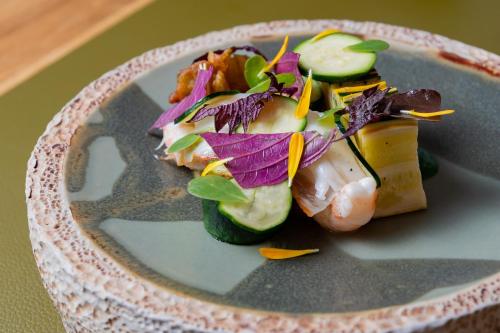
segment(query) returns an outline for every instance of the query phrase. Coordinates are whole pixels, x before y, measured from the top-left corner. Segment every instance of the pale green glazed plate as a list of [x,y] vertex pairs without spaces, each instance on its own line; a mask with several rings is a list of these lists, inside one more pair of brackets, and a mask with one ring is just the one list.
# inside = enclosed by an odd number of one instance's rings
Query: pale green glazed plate
[[[295,248],[321,248],[318,255],[278,262],[267,261],[258,254],[258,246],[238,246],[221,243],[211,238],[203,228],[200,201],[186,193],[186,184],[192,177],[191,172],[155,158],[160,140],[146,135],[146,130],[167,105],[168,95],[175,85],[176,73],[194,58],[195,54],[157,68],[126,87],[93,114],[73,139],[67,166],[66,182],[73,215],[87,233],[118,260],[135,272],[168,287],[214,302],[264,310],[305,313],[359,311],[430,299],[455,291],[478,280],[500,271],[500,204],[499,132],[498,127],[500,114],[495,112],[500,104],[500,81],[449,64],[430,53],[414,52],[395,47],[381,55],[376,67],[384,79],[403,90],[410,88],[433,88],[443,93],[443,107],[457,109],[457,114],[437,124],[421,124],[420,143],[439,157],[440,174],[424,183],[429,205],[428,210],[373,221],[357,232],[346,234],[330,234],[296,210],[285,228],[266,244],[273,246]],[[281,41],[252,42],[270,56],[276,52]],[[292,46],[303,37],[292,39]]]
[[[499,157],[500,56],[426,32],[369,22],[317,20],[313,21],[279,21],[239,27],[212,33],[148,52],[111,71],[87,86],[55,116],[37,143],[28,164],[26,191],[30,232],[34,255],[43,280],[69,331],[100,332],[110,330],[149,332],[169,331],[196,332],[234,331],[283,332],[413,331],[431,327],[480,331],[498,327],[500,296],[500,175]],[[443,107],[456,109],[457,113],[436,124],[421,124],[419,142],[436,156],[440,164],[440,174],[424,182],[429,206],[427,210],[373,221],[357,232],[345,234],[329,234],[295,208],[286,227],[263,245],[294,248],[319,248],[321,253],[285,261],[267,261],[258,255],[257,246],[235,246],[215,241],[203,229],[200,201],[186,193],[186,185],[192,176],[191,172],[155,158],[159,139],[146,135],[146,130],[166,107],[168,94],[174,88],[177,71],[206,50],[251,42],[270,56],[276,52],[285,33],[293,35],[291,45],[326,28],[335,28],[391,41],[392,49],[380,55],[377,69],[388,82],[402,90],[413,88],[434,88],[443,94]]]

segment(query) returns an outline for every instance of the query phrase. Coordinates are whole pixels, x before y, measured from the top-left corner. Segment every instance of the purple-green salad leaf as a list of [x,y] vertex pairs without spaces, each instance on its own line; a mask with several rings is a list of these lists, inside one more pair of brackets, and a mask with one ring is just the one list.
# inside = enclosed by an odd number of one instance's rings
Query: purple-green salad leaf
[[[229,47],[235,52],[241,50],[253,53],[261,56],[266,60],[267,60],[266,56],[258,49],[256,47],[249,45],[245,45],[243,46],[235,46]],[[209,53],[207,52],[197,58],[193,60],[193,63],[204,60],[207,60],[208,56]],[[221,54],[227,49],[219,49],[211,52],[217,54]]]
[[401,113],[401,110],[414,110],[420,112],[431,112],[438,111],[441,107],[441,97],[438,91],[427,89],[417,89],[406,92],[387,95],[389,88],[380,91],[377,87],[373,87],[364,91],[360,96],[353,99],[352,103],[344,109],[349,115],[349,123],[346,131],[341,138],[345,138],[354,134],[369,123],[378,121],[392,117],[396,117],[415,118],[421,120],[432,120],[416,117]]
[[215,119],[215,129],[218,133],[224,126],[228,125],[229,133],[234,133],[240,124],[242,124],[244,132],[246,132],[250,123],[254,121],[258,117],[266,102],[272,100],[274,94],[285,93],[290,94],[296,93],[294,88],[284,88],[284,83],[278,83],[275,76],[270,73],[266,73],[271,81],[267,91],[260,93],[254,93],[230,103],[218,105],[213,107],[207,106],[203,106],[188,122],[196,122],[213,115]]
[[399,112],[401,110],[414,110],[418,112],[432,112],[440,110],[441,106],[441,97],[440,93],[434,90],[428,89],[415,89],[402,93],[398,93],[388,96],[387,99],[392,102],[391,107],[391,111],[395,112]]
[[295,82],[290,86],[298,89],[293,96],[296,97],[300,97],[304,84],[298,65],[300,54],[293,52],[289,51],[284,54],[275,66],[275,70],[276,74],[285,73],[292,73],[295,77]]
[[200,69],[195,80],[194,86],[190,94],[172,107],[161,114],[160,116],[150,128],[149,131],[150,133],[156,129],[162,128],[169,123],[173,121],[182,114],[199,100],[206,96],[206,86],[212,76],[213,72],[213,66],[209,66],[208,70]]
[[345,138],[354,134],[369,123],[381,120],[385,116],[390,116],[390,103],[387,103],[384,98],[389,90],[389,88],[380,91],[377,86],[364,91],[361,95],[353,100],[351,104],[346,107],[346,110],[349,115],[349,119],[348,128],[341,138]]
[[[251,188],[262,186],[279,184],[288,178],[288,167],[289,141],[294,132],[271,134],[229,134],[208,132],[200,135],[211,147],[219,159],[230,158],[233,159],[225,164],[237,183],[243,188]],[[299,170],[309,166],[321,157],[331,145],[335,136],[335,130],[332,130],[327,138],[314,131],[303,132],[305,142],[304,149],[299,166]]]

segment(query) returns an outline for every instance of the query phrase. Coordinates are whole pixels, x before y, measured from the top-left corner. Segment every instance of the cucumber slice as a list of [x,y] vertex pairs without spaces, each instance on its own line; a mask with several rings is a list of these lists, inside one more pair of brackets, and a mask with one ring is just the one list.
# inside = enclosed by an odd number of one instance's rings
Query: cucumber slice
[[237,226],[226,217],[219,213],[217,206],[219,205],[216,201],[207,200],[203,199],[202,201],[204,226],[207,232],[217,240],[233,244],[246,245],[258,243],[262,242],[272,235],[274,230],[266,233],[262,233],[258,234],[253,232],[248,231]]
[[241,93],[236,90],[231,90],[229,91],[215,92],[201,99],[192,106],[181,115],[175,119],[174,123],[177,124],[182,122],[186,122],[192,118],[196,113],[200,109],[204,106],[215,106],[230,103],[240,98],[247,96],[247,94]]
[[333,82],[343,81],[358,77],[367,73],[374,67],[377,57],[376,53],[368,52],[363,53],[350,51],[345,49],[348,46],[362,42],[363,40],[355,36],[341,33],[336,33],[315,41],[311,39],[306,40],[297,46],[294,51],[300,54],[299,67],[302,73],[305,75],[310,68],[312,70],[313,78],[320,81]]
[[[380,188],[381,185],[381,181],[379,176],[377,173],[366,160],[363,156],[359,150],[357,146],[350,137],[348,137],[345,139],[354,154],[366,170],[375,180],[377,185],[377,188]],[[343,123],[340,115],[336,114],[335,117],[335,121],[338,129],[343,133],[345,133],[346,129]]]
[[248,203],[230,203],[220,202],[218,205],[218,211],[237,226],[247,231],[259,234],[268,232],[281,225],[287,218],[292,205],[292,194],[287,182],[271,186],[265,186],[249,189],[242,189],[244,193],[251,201]]
[[273,133],[296,132],[304,130],[307,124],[307,118],[297,119],[295,116],[295,112],[297,105],[297,101],[291,98],[279,95],[275,95],[271,101],[267,102],[256,120],[249,125],[248,132],[253,134],[262,133]]
[[424,149],[419,146],[417,150],[418,156],[419,166],[422,178],[423,181],[434,176],[438,173],[439,169],[439,165],[437,161],[431,153]]

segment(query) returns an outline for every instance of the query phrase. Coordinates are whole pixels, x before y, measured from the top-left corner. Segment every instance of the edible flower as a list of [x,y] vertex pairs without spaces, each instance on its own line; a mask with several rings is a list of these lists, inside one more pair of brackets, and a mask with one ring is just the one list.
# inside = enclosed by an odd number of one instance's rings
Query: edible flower
[[319,33],[312,38],[312,41],[317,41],[329,35],[340,32],[340,30],[334,29],[327,29]]
[[265,72],[269,72],[285,53],[288,46],[288,44],[289,38],[287,34],[284,39],[283,43],[280,49],[273,59],[260,71],[259,76],[263,77],[263,76]]
[[320,249],[291,250],[293,249],[268,248],[260,248],[259,253],[264,257],[268,259],[275,260],[280,260],[293,258],[309,254],[318,253]]
[[207,175],[216,168],[234,159],[231,157],[223,159],[214,161],[208,164],[204,169],[201,174],[202,177]]
[[445,110],[443,110],[432,112],[419,112],[412,110],[401,110],[400,113],[414,116],[418,117],[427,118],[437,117],[439,116],[452,114],[456,111],[455,110],[449,109]]
[[301,119],[307,116],[309,109],[312,90],[312,72],[313,71],[309,70],[308,76],[302,92],[302,94],[298,102],[295,114],[296,118]]
[[377,86],[379,90],[383,90],[387,88],[387,84],[386,81],[381,81],[371,84],[365,85],[351,86],[335,88],[335,92],[339,94],[350,93],[361,92],[363,91]]
[[298,169],[303,152],[304,146],[304,138],[300,131],[292,134],[289,144],[288,169],[288,186],[291,187],[293,179]]

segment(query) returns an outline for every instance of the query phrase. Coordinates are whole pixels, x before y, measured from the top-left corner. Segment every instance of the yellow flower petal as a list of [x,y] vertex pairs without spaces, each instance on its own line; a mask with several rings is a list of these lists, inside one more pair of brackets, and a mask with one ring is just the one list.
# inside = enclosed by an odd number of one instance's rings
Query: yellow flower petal
[[232,160],[233,158],[234,157],[230,157],[225,159],[215,161],[208,164],[204,169],[201,174],[201,176],[205,176],[211,172],[213,170],[219,166],[220,166]]
[[312,38],[312,41],[317,41],[327,36],[335,33],[340,32],[340,30],[334,29],[327,29],[323,31],[316,35]]
[[344,102],[349,102],[355,98],[361,95],[363,93],[359,92],[358,93],[354,93],[344,96],[341,97],[342,101],[342,102],[346,103]]
[[260,248],[259,253],[264,257],[268,259],[279,260],[292,258],[319,252],[319,249],[292,250],[288,249],[270,248]]
[[352,86],[351,86],[336,88],[335,91],[340,94],[345,93],[350,93],[361,92],[376,86],[380,86],[378,87],[381,91],[387,88],[387,84],[386,81],[381,81],[376,83],[366,85]]
[[263,73],[270,71],[273,67],[281,58],[286,51],[288,44],[289,37],[287,34],[284,39],[283,43],[280,49],[274,58],[259,72],[259,76],[261,76],[265,74]]
[[310,102],[312,89],[312,71],[310,70],[305,84],[303,88],[302,94],[298,102],[295,114],[295,117],[299,119],[306,117],[309,111]]
[[304,146],[304,137],[300,132],[296,132],[291,136],[289,144],[288,168],[288,184],[290,188],[294,177],[298,169],[303,152]]
[[434,112],[417,112],[413,110],[408,110],[410,111],[404,110],[399,111],[403,114],[413,115],[413,116],[425,118],[430,118],[445,115],[453,114],[456,110],[447,109],[449,110],[442,110]]

